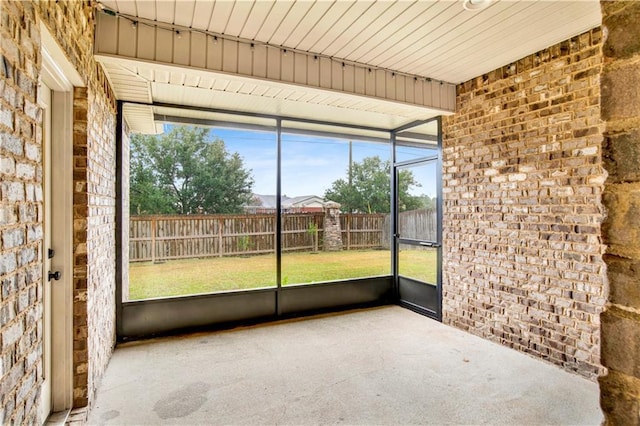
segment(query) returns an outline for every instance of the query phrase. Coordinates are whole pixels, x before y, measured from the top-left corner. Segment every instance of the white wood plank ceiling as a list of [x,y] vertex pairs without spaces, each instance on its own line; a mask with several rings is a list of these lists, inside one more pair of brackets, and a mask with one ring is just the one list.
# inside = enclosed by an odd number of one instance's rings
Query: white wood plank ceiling
[[383,0],[304,0],[300,1],[284,0],[98,0],[106,7],[120,14],[174,25],[317,54],[453,83],[463,82],[581,33],[601,23],[599,0],[495,0],[485,9],[475,11],[465,10],[462,1],[444,0],[393,1]]
[[[99,19],[96,37],[96,57],[102,64],[119,99],[145,103],[162,102],[284,115],[391,129],[418,119],[428,118],[453,111],[454,84],[468,80],[600,25],[601,19],[599,0],[494,0],[484,9],[473,11],[464,9],[462,0],[416,0],[412,1],[362,0],[98,0],[110,14]],[[151,121],[155,111],[141,107],[125,110],[125,117],[134,131],[153,132],[158,124]]]

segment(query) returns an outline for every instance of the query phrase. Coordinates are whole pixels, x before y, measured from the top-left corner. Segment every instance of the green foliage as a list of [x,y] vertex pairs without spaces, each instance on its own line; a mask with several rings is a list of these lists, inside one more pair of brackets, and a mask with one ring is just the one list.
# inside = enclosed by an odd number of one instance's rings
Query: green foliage
[[250,238],[248,235],[243,235],[238,238],[238,247],[240,251],[245,252],[243,251],[248,251],[251,247],[251,243]]
[[436,209],[437,205],[437,198],[435,197],[432,198],[425,194],[419,195],[420,201],[422,205],[421,208],[430,209]]
[[312,236],[314,244],[314,252],[318,252],[318,227],[316,223],[314,222],[310,222],[307,229],[307,233]]
[[207,141],[208,129],[193,127],[180,126],[172,128],[170,132],[159,136],[134,134],[131,138],[131,155],[130,208],[131,214],[154,214],[235,213],[242,212],[242,207],[251,200],[253,183],[251,171],[244,168],[243,160],[238,153],[228,153],[223,140]]
[[[382,161],[379,156],[365,158],[360,162],[353,162],[351,169],[351,185],[347,179],[339,179],[333,182],[331,187],[324,194],[325,199],[340,203],[342,212],[361,213],[390,213],[390,161]],[[421,187],[410,170],[400,170],[399,175],[399,211],[407,211],[422,208],[424,200],[418,196],[410,195],[409,190],[414,187]]]
[[317,224],[314,222],[310,222],[308,225],[307,232],[308,234],[313,235],[317,234],[318,230]]

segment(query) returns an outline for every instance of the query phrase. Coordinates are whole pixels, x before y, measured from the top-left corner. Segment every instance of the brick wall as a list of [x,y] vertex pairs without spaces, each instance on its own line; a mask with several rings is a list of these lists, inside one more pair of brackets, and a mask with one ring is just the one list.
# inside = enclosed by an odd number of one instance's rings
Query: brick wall
[[640,25],[640,3],[602,1],[601,6],[603,17],[603,27],[607,29],[608,35],[604,45],[604,67],[602,77],[602,117],[606,124],[603,152],[604,165],[609,174],[602,199],[608,212],[603,227],[603,237],[608,249],[604,258],[607,265],[609,288],[609,296],[605,311],[602,315],[602,361],[607,370],[607,375],[600,378],[601,402],[607,425],[640,425],[640,89]]
[[603,213],[601,198],[605,177],[601,156],[602,130],[600,114],[601,29],[596,29],[457,86],[457,113],[443,121],[443,193],[444,199],[443,322],[541,358],[591,378],[602,372],[599,357],[599,315],[605,303],[605,277],[600,229]]
[[72,1],[1,1],[0,6],[0,174],[0,269],[2,289],[0,303],[0,423],[38,423],[37,404],[42,373],[42,230],[42,113],[37,104],[37,88],[42,60],[40,49],[40,19],[44,22],[76,68],[86,80],[87,87],[74,92],[74,113],[83,112],[74,117],[74,340],[74,407],[89,404],[115,342],[115,298],[115,251],[114,228],[115,210],[114,101],[106,80],[92,57],[94,13],[90,2]]
[[38,387],[42,373],[41,352],[42,318],[42,269],[41,262],[43,230],[41,220],[42,210],[41,113],[37,105],[37,92],[38,42],[31,37],[36,21],[33,13],[23,13],[21,5],[16,2],[2,2],[0,12],[0,213],[0,273],[1,279],[0,320],[0,423],[30,423],[34,422],[39,394]]
[[116,182],[115,117],[111,104],[105,102],[95,91],[91,91],[88,100],[90,121],[88,130],[87,173],[87,190],[89,210],[87,228],[87,299],[88,325],[89,371],[87,386],[89,400],[92,400],[100,378],[109,361],[115,342],[115,279],[116,267],[115,246]]

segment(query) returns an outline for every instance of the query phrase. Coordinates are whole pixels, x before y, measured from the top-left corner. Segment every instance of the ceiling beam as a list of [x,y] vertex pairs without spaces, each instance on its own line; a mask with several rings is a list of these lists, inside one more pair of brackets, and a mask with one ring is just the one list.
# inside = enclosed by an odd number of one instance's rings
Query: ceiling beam
[[99,56],[108,56],[209,71],[307,87],[345,93],[423,107],[449,113],[455,111],[455,84],[443,82],[350,62],[306,52],[295,51],[239,39],[232,39],[196,30],[174,26],[169,28],[117,15],[100,12],[97,19],[95,54]]

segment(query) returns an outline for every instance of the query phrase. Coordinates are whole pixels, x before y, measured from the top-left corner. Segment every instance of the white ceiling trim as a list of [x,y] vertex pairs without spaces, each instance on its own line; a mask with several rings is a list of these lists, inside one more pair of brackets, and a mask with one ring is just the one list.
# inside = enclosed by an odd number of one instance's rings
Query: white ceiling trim
[[[299,86],[278,82],[176,66],[103,55],[97,55],[96,60],[101,63],[108,75],[117,99],[151,104],[152,102],[236,111],[257,114],[268,114],[294,118],[304,118],[349,125],[366,125],[390,130],[414,121],[452,113],[400,102],[382,100],[348,93]],[[158,125],[144,119],[153,120],[153,115],[150,110],[138,109],[135,116],[131,113],[125,116],[132,131],[155,134]],[[145,89],[136,89],[143,81]]]

